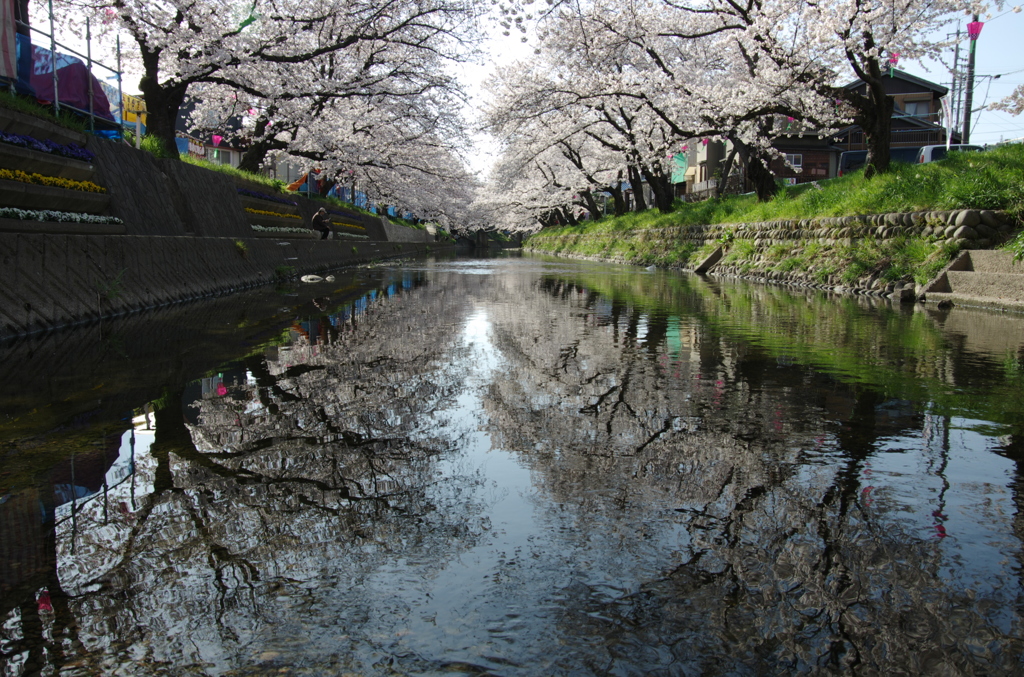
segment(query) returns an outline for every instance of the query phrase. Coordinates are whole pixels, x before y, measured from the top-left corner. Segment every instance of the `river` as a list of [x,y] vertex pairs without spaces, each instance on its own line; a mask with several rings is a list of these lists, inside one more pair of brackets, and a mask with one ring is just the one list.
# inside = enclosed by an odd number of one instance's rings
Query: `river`
[[1024,316],[963,308],[948,309],[718,280],[685,274],[509,255],[491,259],[433,258],[338,271],[333,282],[291,285],[162,309],[0,345],[0,675],[529,675],[1020,674],[1024,669],[1023,576]]

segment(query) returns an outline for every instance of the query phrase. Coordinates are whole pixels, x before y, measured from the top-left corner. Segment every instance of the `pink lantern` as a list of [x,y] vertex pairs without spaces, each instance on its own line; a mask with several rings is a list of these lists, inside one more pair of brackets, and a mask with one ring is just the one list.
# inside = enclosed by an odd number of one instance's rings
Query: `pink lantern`
[[974,41],[978,39],[984,25],[984,22],[975,21],[967,23],[967,27],[968,33],[970,40]]
[[219,146],[222,141],[223,141],[223,137],[219,135],[212,135],[212,141],[214,145],[215,146]]
[[702,141],[702,145],[706,146],[708,144],[708,140],[707,138],[703,138]]
[[899,59],[899,52],[892,52],[890,55],[888,60],[890,64],[894,66],[898,63]]
[[680,150],[680,151],[684,153],[688,151],[688,145],[683,145]]

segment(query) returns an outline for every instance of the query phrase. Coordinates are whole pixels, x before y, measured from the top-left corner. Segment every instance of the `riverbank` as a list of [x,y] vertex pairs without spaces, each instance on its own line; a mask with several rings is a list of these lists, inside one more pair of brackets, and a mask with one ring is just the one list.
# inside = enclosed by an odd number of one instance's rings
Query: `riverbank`
[[[1024,146],[953,157],[946,163],[899,167],[893,175],[868,181],[859,175],[784,190],[771,203],[757,203],[747,195],[681,206],[674,213],[662,214],[652,211],[556,229],[545,229],[524,242],[524,251],[590,260],[677,269],[786,285],[877,295],[895,294],[919,299],[926,286],[963,252],[1001,248],[1019,233],[1024,202]],[[874,208],[895,207],[901,211],[866,213]]]
[[[79,133],[23,113],[0,108],[0,130],[6,135],[0,155],[0,207],[6,207],[0,230],[0,339],[47,331],[195,299],[219,295],[352,265],[455,248],[454,243],[438,242],[429,232],[400,226],[378,216],[274,190],[269,187],[179,161],[160,159],[124,144]],[[335,239],[324,240],[306,227],[319,207],[329,208]]]

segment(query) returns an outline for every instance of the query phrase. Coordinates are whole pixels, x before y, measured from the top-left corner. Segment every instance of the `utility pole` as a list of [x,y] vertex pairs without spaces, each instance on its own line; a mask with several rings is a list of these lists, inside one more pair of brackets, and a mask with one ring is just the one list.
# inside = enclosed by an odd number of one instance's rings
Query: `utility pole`
[[963,131],[961,143],[970,143],[971,120],[973,101],[974,75],[975,63],[975,49],[977,38],[980,33],[982,23],[978,21],[978,14],[973,14],[971,23],[968,27],[969,35],[971,39],[971,44],[968,57],[967,76],[965,95],[965,102]]
[[951,115],[952,119],[945,124],[953,131],[959,131],[960,109],[960,98],[962,86],[962,80],[960,77],[960,58],[959,54],[960,48],[959,42],[960,38],[960,28],[959,23],[955,34],[955,40],[954,59],[952,73],[952,85],[950,95],[952,99]]

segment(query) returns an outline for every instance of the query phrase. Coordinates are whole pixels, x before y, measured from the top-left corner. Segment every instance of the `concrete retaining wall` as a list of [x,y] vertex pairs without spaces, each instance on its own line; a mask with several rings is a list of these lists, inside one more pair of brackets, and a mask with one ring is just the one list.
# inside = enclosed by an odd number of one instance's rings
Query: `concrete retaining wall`
[[414,229],[394,224],[382,218],[380,220],[383,228],[389,241],[404,242],[435,242],[434,236],[425,230]]
[[[362,262],[416,254],[441,248],[427,232],[403,227],[380,218],[290,194],[275,194],[293,205],[260,198],[243,200],[240,189],[271,195],[271,188],[178,161],[162,160],[118,142],[80,135],[39,119],[0,109],[0,127],[35,137],[84,146],[96,155],[94,163],[75,163],[79,175],[107,189],[105,205],[90,211],[120,218],[124,225],[96,225],[3,219],[0,229],[0,339],[53,329],[202,297],[213,296],[269,283],[284,276],[319,273]],[[307,227],[321,205],[331,211],[339,232],[348,236],[321,242],[316,233],[255,233],[251,224]],[[54,188],[72,202],[88,202],[88,196],[80,191]],[[17,155],[53,164],[49,153],[19,150]],[[278,216],[260,216],[244,209],[257,203],[260,211],[300,216],[295,219]],[[66,211],[86,212],[85,207]]]
[[274,282],[280,276],[319,273],[363,262],[430,251],[426,244],[303,239],[287,240],[268,238],[205,238],[162,236],[75,235],[0,233],[0,266],[3,282],[0,286],[0,339],[78,324],[178,302],[224,294]]

